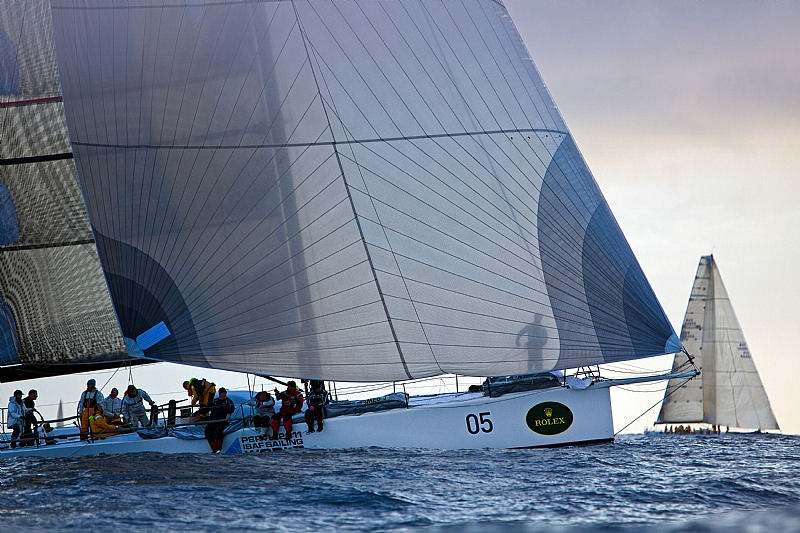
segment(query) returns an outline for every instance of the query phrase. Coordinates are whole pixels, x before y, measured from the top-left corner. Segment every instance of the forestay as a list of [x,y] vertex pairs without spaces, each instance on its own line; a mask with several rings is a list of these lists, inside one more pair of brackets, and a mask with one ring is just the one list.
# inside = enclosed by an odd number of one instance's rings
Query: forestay
[[[688,353],[695,355],[695,363],[701,372],[701,379],[694,379],[685,384],[685,379],[674,379],[669,381],[657,423],[699,422],[744,428],[779,429],[764,388],[761,382],[713,256],[701,256],[681,331],[681,340]],[[677,357],[672,371],[676,371],[682,364]]]
[[103,267],[122,329],[133,351],[149,358],[259,373],[360,381],[414,378],[449,372],[471,375],[517,374],[650,356],[679,350],[679,342],[543,83],[503,5],[497,1],[361,1],[53,0],[54,26],[66,110],[78,168]]
[[106,287],[77,180],[63,109],[52,36],[49,0],[5,0],[0,5],[0,367],[0,380],[21,379],[93,368],[88,364],[117,365],[128,359]]

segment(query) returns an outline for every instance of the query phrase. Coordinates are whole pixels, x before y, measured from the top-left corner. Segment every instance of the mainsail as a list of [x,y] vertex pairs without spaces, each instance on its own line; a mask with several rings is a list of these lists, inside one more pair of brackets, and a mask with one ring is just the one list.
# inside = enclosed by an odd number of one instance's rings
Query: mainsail
[[543,83],[502,3],[497,0],[434,1],[272,0],[53,0],[53,26],[70,136],[100,258],[129,351],[148,358],[238,371],[356,381],[407,379],[441,374],[496,375],[575,367],[675,352],[681,345]]
[[103,276],[78,183],[66,127],[50,23],[50,1],[36,0],[10,0],[0,3],[0,381],[21,379],[121,364],[129,359],[119,330]]
[[[695,355],[695,363],[701,371],[701,378],[686,382],[682,378],[669,381],[657,423],[699,422],[744,428],[779,429],[764,388],[761,382],[713,256],[701,256],[681,331],[681,340],[688,353]],[[677,356],[673,369],[680,367]]]

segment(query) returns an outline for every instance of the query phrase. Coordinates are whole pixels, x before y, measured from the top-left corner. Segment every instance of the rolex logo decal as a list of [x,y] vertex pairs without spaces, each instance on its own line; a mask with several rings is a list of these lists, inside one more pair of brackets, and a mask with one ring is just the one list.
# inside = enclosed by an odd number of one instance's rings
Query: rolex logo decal
[[528,412],[526,416],[526,423],[531,430],[542,435],[554,435],[562,432],[569,428],[573,421],[573,414],[569,408],[565,405],[557,402],[543,402],[532,407]]

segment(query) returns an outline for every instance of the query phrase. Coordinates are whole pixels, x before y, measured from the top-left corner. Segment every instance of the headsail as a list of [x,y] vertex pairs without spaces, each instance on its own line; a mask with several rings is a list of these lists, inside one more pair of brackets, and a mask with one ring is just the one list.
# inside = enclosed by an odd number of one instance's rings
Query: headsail
[[[695,363],[701,371],[701,377],[685,384],[683,379],[669,381],[657,423],[703,422],[713,424],[745,428],[779,429],[764,388],[761,382],[713,256],[701,256],[681,331],[681,340],[688,352],[695,356]],[[674,369],[680,366],[680,358],[676,357]]]
[[50,3],[45,0],[11,0],[0,3],[0,381],[67,373],[102,366],[113,366],[129,360],[110,301],[79,187],[66,128],[50,24]]
[[258,373],[366,381],[429,376],[449,372],[472,375],[518,373],[652,356],[679,350],[677,339],[505,10],[499,1],[217,0],[53,0],[55,37],[71,137],[101,259],[120,323],[131,348],[155,359]]

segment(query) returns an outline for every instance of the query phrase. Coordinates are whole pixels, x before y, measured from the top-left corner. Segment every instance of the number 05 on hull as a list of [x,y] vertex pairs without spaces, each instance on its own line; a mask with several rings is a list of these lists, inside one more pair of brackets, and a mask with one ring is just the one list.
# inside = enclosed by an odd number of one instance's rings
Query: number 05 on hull
[[613,424],[608,387],[592,387],[582,390],[555,388],[507,394],[497,398],[481,396],[471,399],[457,399],[402,409],[333,418],[327,421],[323,432],[308,434],[296,425],[292,439],[273,441],[249,428],[232,434],[226,438],[223,449],[229,453],[264,451],[293,447],[328,449],[363,447],[464,449],[497,448],[529,448],[611,441],[613,437]]

